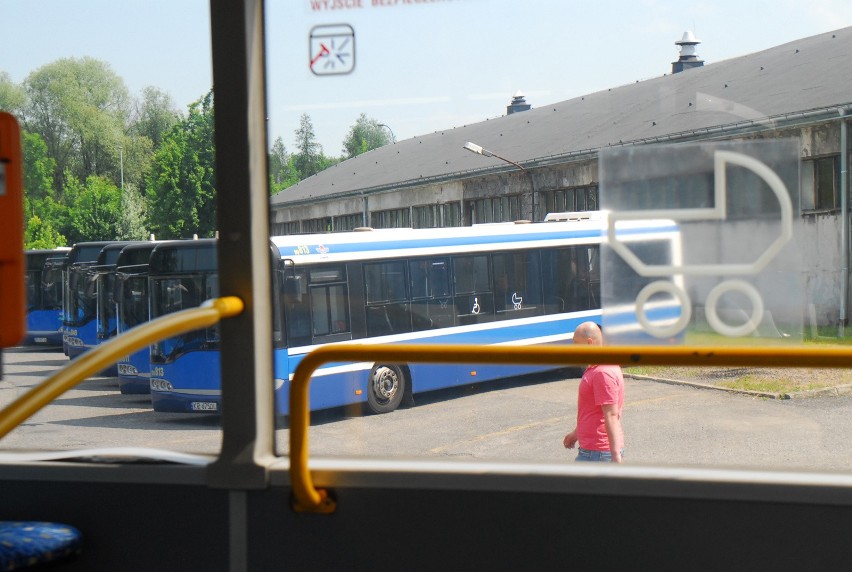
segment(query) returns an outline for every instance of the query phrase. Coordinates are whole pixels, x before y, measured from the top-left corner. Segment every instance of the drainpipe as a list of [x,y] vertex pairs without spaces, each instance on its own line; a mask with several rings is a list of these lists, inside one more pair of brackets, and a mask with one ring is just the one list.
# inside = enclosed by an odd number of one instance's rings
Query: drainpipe
[[846,108],[840,108],[839,113],[841,117],[840,126],[840,173],[841,213],[842,217],[841,224],[841,277],[840,312],[838,328],[838,337],[843,337],[845,333],[849,276],[849,229],[850,225],[848,207],[848,160],[847,129]]

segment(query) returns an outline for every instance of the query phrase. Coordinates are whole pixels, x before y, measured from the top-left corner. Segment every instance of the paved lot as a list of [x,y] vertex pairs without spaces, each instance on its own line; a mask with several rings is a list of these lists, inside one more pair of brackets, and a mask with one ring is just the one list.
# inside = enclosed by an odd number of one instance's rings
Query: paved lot
[[[852,396],[773,400],[633,379],[628,380],[624,419],[628,463],[682,466],[689,465],[785,469],[852,470]],[[362,415],[353,410],[314,413],[309,446],[313,455],[414,457],[507,460],[530,462],[572,462],[574,454],[560,444],[575,415],[577,378],[555,374],[448,390],[417,396],[417,406],[384,415]],[[180,451],[216,453],[222,438],[217,416],[153,413],[144,396],[121,396],[113,378],[90,379],[58,399],[55,405],[36,415],[0,443],[3,449],[59,449],[114,446],[156,447]],[[4,378],[0,383],[0,407],[68,361],[61,353],[8,350],[4,354]],[[276,431],[279,451],[287,452],[287,426]]]

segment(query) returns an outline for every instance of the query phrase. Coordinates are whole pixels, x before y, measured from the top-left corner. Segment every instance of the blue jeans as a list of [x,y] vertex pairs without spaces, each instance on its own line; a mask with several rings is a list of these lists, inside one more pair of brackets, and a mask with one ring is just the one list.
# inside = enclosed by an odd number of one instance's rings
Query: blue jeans
[[[610,450],[602,451],[597,451],[578,448],[578,454],[575,461],[580,462],[611,462],[612,460]],[[624,454],[623,449],[621,453],[623,460]]]

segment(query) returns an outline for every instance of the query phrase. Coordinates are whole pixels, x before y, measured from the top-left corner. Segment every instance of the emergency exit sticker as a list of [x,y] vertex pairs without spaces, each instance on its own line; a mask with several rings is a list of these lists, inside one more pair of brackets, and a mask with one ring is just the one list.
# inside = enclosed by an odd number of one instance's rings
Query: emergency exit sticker
[[354,29],[348,24],[314,26],[311,30],[309,43],[310,67],[312,73],[319,76],[350,74],[355,68],[355,36]]

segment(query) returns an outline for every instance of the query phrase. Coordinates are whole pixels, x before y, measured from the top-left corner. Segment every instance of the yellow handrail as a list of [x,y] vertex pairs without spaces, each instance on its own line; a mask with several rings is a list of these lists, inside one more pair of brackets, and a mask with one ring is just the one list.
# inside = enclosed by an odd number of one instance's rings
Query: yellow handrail
[[326,490],[319,490],[314,486],[308,467],[308,428],[310,421],[308,385],[313,371],[324,363],[344,361],[395,363],[436,363],[512,364],[569,366],[593,363],[619,364],[623,366],[651,365],[813,367],[839,368],[852,366],[852,349],[838,348],[725,347],[617,346],[510,347],[506,346],[444,345],[379,345],[341,344],[320,347],[308,354],[296,368],[290,390],[290,473],[295,501],[292,508],[299,512],[330,513],[335,510],[335,503]]
[[240,297],[228,296],[209,300],[197,308],[192,308],[166,315],[134,328],[106,342],[74,359],[69,365],[58,371],[0,411],[0,439],[54,399],[83,380],[117,361],[122,357],[162,339],[194,330],[205,328],[216,324],[223,318],[235,316],[243,311],[244,305]]

